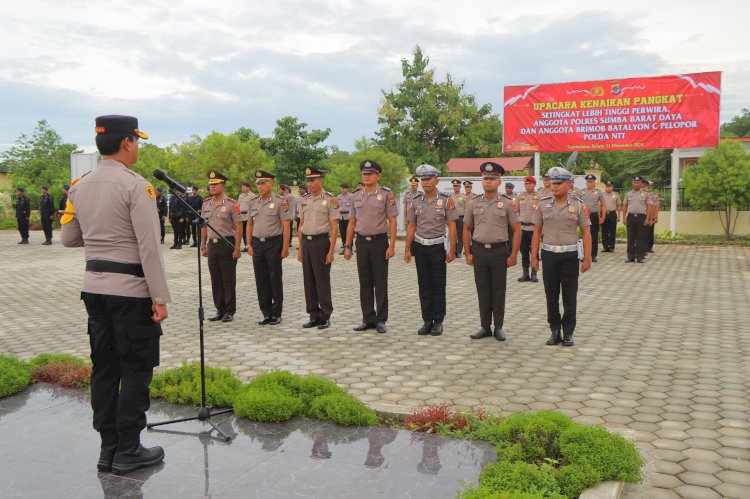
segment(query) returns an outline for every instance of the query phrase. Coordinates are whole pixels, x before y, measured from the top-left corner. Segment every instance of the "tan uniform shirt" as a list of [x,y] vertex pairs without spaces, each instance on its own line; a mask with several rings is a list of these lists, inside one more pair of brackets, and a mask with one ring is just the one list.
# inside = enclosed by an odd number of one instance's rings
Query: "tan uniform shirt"
[[212,196],[204,201],[201,212],[203,216],[207,221],[219,234],[212,229],[208,227],[207,237],[210,239],[219,237],[219,235],[226,237],[234,237],[235,233],[235,224],[243,222],[239,204],[234,200],[225,196],[217,203]]
[[542,199],[546,197],[552,196],[551,186],[549,189],[544,187],[541,187],[536,191],[541,200]]
[[339,218],[341,220],[349,220],[351,211],[352,203],[352,198],[353,194],[340,194],[336,197],[338,202]]
[[591,190],[587,189],[580,191],[578,197],[582,199],[587,208],[590,213],[598,213],[599,211],[600,202],[604,201],[604,194],[600,189],[595,188]]
[[654,204],[653,200],[649,194],[642,190],[638,191],[631,190],[626,193],[623,202],[623,206],[627,207],[627,214],[646,214],[648,205],[649,206]]
[[330,220],[339,220],[338,204],[336,198],[327,192],[323,191],[318,197],[314,197],[310,192],[299,200],[300,213],[300,217],[304,222],[300,230],[303,235],[315,235],[330,232]]
[[419,191],[417,191],[413,193],[410,191],[405,194],[404,199],[404,213],[408,213],[408,210],[410,206],[414,199],[418,197],[422,193]]
[[258,197],[255,193],[251,192],[245,193],[244,192],[239,194],[237,201],[240,206],[240,211],[242,216],[242,220],[245,221],[249,219],[249,215],[250,205],[252,201]]
[[281,235],[283,231],[282,221],[287,221],[291,220],[292,216],[287,200],[280,196],[276,195],[271,195],[265,202],[262,197],[258,196],[251,201],[249,215],[253,222],[252,237],[265,238]]
[[515,203],[511,197],[504,194],[498,197],[490,198],[483,194],[471,200],[464,219],[464,223],[473,225],[474,231],[472,238],[479,243],[488,244],[506,242],[509,238],[510,226],[519,222],[519,215],[515,208]]
[[95,170],[84,176],[69,189],[69,200],[75,206],[76,214],[72,221],[62,225],[61,240],[64,246],[85,246],[85,260],[101,260],[142,265],[145,277],[107,272],[84,272],[82,291],[97,294],[132,297],[150,297],[155,304],[164,304],[171,301],[166,281],[163,259],[161,252],[159,218],[156,214],[156,192],[148,181],[116,160],[100,160]]
[[613,191],[611,193],[603,192],[603,199],[605,204],[605,208],[607,212],[616,211],[621,204],[620,196],[617,192]]
[[590,226],[591,224],[583,202],[577,198],[568,198],[562,206],[558,206],[553,196],[541,199],[532,221],[543,228],[543,243],[551,245],[572,245],[577,243],[578,239],[577,228]]
[[378,186],[370,195],[365,188],[352,195],[352,200],[351,220],[356,220],[356,233],[363,236],[372,236],[386,233],[388,229],[388,218],[398,216],[398,209],[394,195],[390,190],[384,187]]
[[524,231],[533,231],[533,216],[541,197],[535,192],[530,193],[524,192],[518,196],[516,201],[518,205],[520,222]]
[[427,200],[425,193],[420,193],[413,200],[407,212],[407,222],[416,224],[416,235],[425,239],[433,239],[444,236],[447,222],[454,221],[458,218],[453,200],[448,196],[442,193],[438,193],[432,200]]
[[466,195],[461,193],[456,194],[454,192],[450,197],[452,198],[456,207],[456,211],[459,217],[465,216],[467,201]]

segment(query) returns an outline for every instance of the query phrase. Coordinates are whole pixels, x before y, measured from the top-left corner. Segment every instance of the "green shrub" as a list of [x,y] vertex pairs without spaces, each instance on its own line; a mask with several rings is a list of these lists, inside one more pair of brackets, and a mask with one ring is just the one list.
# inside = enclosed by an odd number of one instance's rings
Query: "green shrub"
[[0,398],[9,396],[22,391],[31,383],[30,366],[26,363],[11,356],[0,354]]
[[364,426],[373,426],[378,424],[378,418],[375,412],[360,401],[355,397],[346,393],[334,393],[314,398],[310,406],[310,415],[315,418],[332,421],[345,426],[355,425]]
[[[200,371],[200,365],[197,361],[188,364],[184,363],[180,368],[169,369],[161,373],[154,375],[150,388],[152,397],[163,398],[171,403],[185,404],[190,403],[197,405],[201,404]],[[206,404],[210,406],[223,407],[232,407],[236,396],[242,388],[242,383],[230,370],[212,367],[205,367],[206,385]]]
[[666,230],[654,236],[656,241],[672,241],[685,240],[688,238],[682,233],[676,232],[673,237],[670,230]]
[[575,498],[579,497],[583,490],[593,486],[601,481],[601,476],[591,465],[585,463],[581,465],[569,465],[558,468],[555,472],[555,476],[560,488],[562,494],[566,497],[571,498]]
[[627,228],[624,226],[618,226],[616,229],[616,239],[626,239],[627,237]]
[[301,378],[298,395],[303,404],[306,409],[306,416],[308,410],[312,410],[313,402],[319,397],[331,395],[347,395],[347,392],[331,380],[318,376],[312,375],[308,375]]
[[612,480],[637,483],[642,480],[641,469],[645,463],[634,444],[626,440],[622,436],[611,433],[602,427],[583,425],[577,425],[565,431],[560,438],[560,448],[563,458],[570,464],[579,466],[588,464],[599,473],[601,481]]
[[303,406],[299,399],[293,396],[270,390],[266,391],[248,387],[239,393],[234,402],[233,407],[235,414],[256,421],[273,422],[286,421],[297,415],[302,414]]
[[540,411],[535,413],[519,413],[513,414],[500,423],[498,434],[499,438],[511,444],[517,444],[516,449],[505,449],[513,456],[518,456],[514,460],[522,460],[526,462],[541,464],[547,459],[558,459],[560,455],[559,437],[568,428],[575,423],[567,416],[558,412],[550,411]]
[[82,367],[88,363],[84,359],[68,354],[61,354],[41,353],[28,362],[34,368],[43,366],[51,363],[70,364],[78,368]]
[[247,386],[254,389],[261,390],[268,390],[276,392],[280,391],[283,393],[291,394],[295,396],[299,394],[300,388],[302,381],[302,377],[287,371],[278,370],[274,370],[267,373],[262,373],[252,380]]
[[6,218],[0,220],[0,230],[5,230],[16,229],[17,227],[17,222],[15,218]]
[[457,494],[457,499],[531,499],[560,498],[563,496],[545,495],[542,493],[533,493],[514,491],[509,492],[505,491],[495,491],[485,486],[477,486],[479,487],[469,486],[466,487]]
[[488,488],[492,491],[503,492],[522,492],[536,494],[545,498],[562,498],[559,486],[554,475],[554,468],[546,463],[540,466],[533,464],[521,462],[502,462],[485,466],[480,475],[479,480],[480,485]]

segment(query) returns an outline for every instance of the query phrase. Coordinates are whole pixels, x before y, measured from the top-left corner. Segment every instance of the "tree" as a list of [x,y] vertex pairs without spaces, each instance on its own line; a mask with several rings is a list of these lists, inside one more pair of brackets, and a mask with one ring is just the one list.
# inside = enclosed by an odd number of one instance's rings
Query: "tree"
[[730,138],[739,137],[750,137],[750,110],[744,108],[741,115],[735,116],[730,122],[722,124],[720,128],[721,136]]
[[683,184],[686,190],[686,194],[695,206],[711,209],[719,208],[719,217],[727,240],[731,239],[737,222],[739,209],[745,209],[750,203],[750,156],[746,153],[742,144],[735,141],[722,141],[717,148],[710,150],[694,165],[688,168],[683,175]]
[[361,178],[360,163],[367,159],[375,161],[382,167],[380,185],[390,188],[396,196],[402,191],[408,170],[405,159],[399,155],[379,147],[368,147],[350,154],[346,152],[337,152],[328,159],[325,164],[329,171],[324,180],[325,188],[331,192],[338,192],[340,183],[348,183],[353,188]]
[[[52,196],[58,199],[61,192],[62,184],[70,184],[70,154],[78,152],[75,144],[64,143],[61,136],[49,126],[46,120],[40,120],[31,135],[22,134],[16,141],[15,145],[0,155],[5,167],[10,170],[13,186],[30,188],[48,184]],[[34,191],[30,189],[26,193],[34,200]]]
[[262,149],[272,156],[276,165],[276,172],[279,182],[288,184],[303,182],[305,177],[304,168],[308,166],[318,167],[328,156],[328,151],[326,147],[321,145],[328,137],[331,132],[330,128],[306,131],[307,124],[299,121],[296,117],[287,116],[278,120],[272,138],[265,138],[260,141]]
[[442,168],[451,157],[481,157],[501,152],[502,126],[498,117],[494,115],[490,104],[478,105],[473,95],[464,93],[464,83],[455,83],[449,73],[444,81],[435,81],[435,71],[429,68],[429,58],[424,55],[418,45],[414,50],[412,61],[402,59],[402,75],[405,79],[389,92],[382,90],[383,102],[379,112],[378,122],[382,127],[376,132],[381,146],[404,157],[411,167],[426,162]]
[[165,150],[153,144],[141,142],[139,146],[139,156],[138,161],[130,168],[134,171],[155,184],[153,176],[153,171],[157,169],[165,171],[169,171],[169,165],[167,161],[167,154]]

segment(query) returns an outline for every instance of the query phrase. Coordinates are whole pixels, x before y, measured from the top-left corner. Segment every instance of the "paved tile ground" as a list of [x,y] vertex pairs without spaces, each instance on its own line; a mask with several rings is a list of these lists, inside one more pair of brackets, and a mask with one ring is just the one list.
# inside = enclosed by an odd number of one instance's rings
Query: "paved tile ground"
[[[232,369],[244,379],[274,368],[327,376],[367,402],[411,406],[447,402],[462,408],[482,406],[494,411],[557,409],[582,422],[635,429],[640,449],[650,457],[647,484],[626,489],[627,497],[750,497],[750,324],[747,307],[750,297],[750,248],[659,246],[645,265],[625,264],[624,247],[620,244],[615,254],[603,254],[590,272],[580,278],[577,346],[570,348],[544,346],[548,333],[542,283],[517,283],[518,266],[509,273],[505,330],[509,341],[470,340],[467,335],[477,329],[477,303],[471,268],[461,259],[448,266],[449,292],[445,334],[438,338],[416,336],[416,329],[421,325],[415,267],[395,258],[389,272],[391,309],[387,335],[353,333],[350,328],[360,320],[355,263],[337,256],[333,265],[334,311],[331,330],[301,330],[306,319],[300,265],[292,256],[284,263],[286,300],[283,325],[260,327],[253,324],[259,317],[251,261],[245,254],[239,263],[239,310],[233,324],[206,323],[207,363]],[[32,233],[32,245],[17,246],[17,232],[0,232],[2,263],[0,349],[27,359],[40,352],[65,352],[86,356],[85,311],[78,298],[83,266],[83,249],[64,249],[58,243],[44,248],[40,233]],[[162,366],[170,367],[198,357],[196,254],[193,250],[170,251],[165,244],[165,259],[173,298],[162,344]],[[207,270],[204,264],[206,312],[212,312]]]

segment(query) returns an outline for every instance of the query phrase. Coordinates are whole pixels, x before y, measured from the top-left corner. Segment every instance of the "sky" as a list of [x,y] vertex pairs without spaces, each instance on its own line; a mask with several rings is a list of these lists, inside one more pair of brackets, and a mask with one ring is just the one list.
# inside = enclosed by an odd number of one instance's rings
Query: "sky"
[[22,133],[31,133],[39,119],[46,119],[65,141],[89,149],[94,144],[94,117],[105,114],[134,114],[153,144],[163,146],[216,132],[229,133],[243,126],[270,137],[277,119],[287,115],[295,116],[312,128],[331,128],[328,144],[352,151],[355,139],[374,136],[383,92],[401,81],[401,59],[410,59],[415,46],[420,45],[440,80],[448,73],[481,103],[491,103],[495,113],[502,113],[503,86],[578,81],[722,70],[721,122],[728,121],[750,105],[750,56],[746,26],[750,13],[748,0],[680,1],[664,0],[590,1],[570,0],[489,1],[405,0],[348,1],[158,0],[92,2],[88,0],[25,0],[4,8],[0,23],[0,151],[9,148]]

